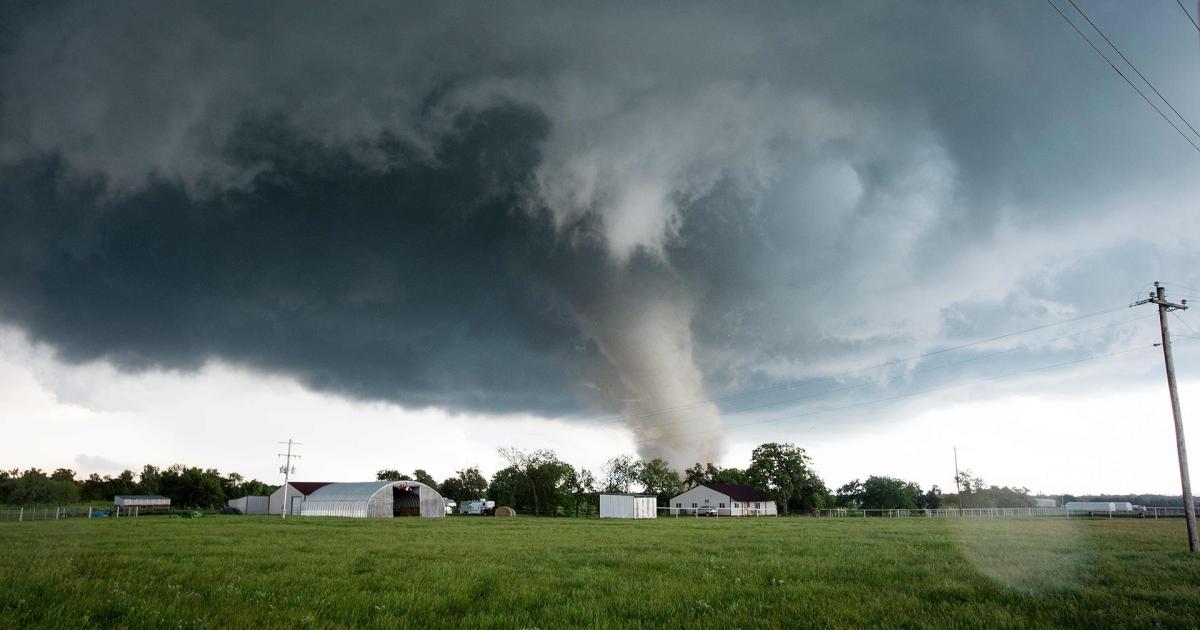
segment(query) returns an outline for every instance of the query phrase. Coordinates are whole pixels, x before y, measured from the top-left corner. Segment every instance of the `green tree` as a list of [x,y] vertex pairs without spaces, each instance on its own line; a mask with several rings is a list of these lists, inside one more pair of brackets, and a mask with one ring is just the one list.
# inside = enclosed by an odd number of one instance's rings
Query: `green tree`
[[413,480],[414,480],[436,490],[439,488],[439,485],[433,477],[423,469],[416,469],[413,474]]
[[658,506],[666,506],[670,498],[678,494],[683,483],[678,472],[672,469],[668,463],[662,458],[655,458],[651,460],[642,462],[639,468],[637,481],[643,486],[644,492],[657,495]]
[[885,476],[870,476],[862,483],[862,508],[867,509],[917,509],[921,497],[921,489],[917,484],[899,479]]
[[862,507],[864,491],[862,481],[855,479],[836,489],[835,498],[836,505],[840,507],[857,508]]
[[488,482],[483,476],[477,467],[471,467],[466,469],[458,470],[454,476],[447,479],[441,484],[440,491],[444,497],[460,502],[485,496],[488,490]]
[[604,477],[603,488],[605,492],[629,493],[632,485],[639,482],[642,472],[643,462],[627,455],[621,455],[608,460],[604,467]]
[[162,473],[156,466],[145,464],[138,478],[138,492],[142,494],[151,495],[160,495],[160,484]]
[[407,475],[401,473],[395,469],[384,469],[377,471],[376,479],[380,481],[395,481],[412,480],[412,478]]
[[790,443],[766,443],[754,449],[747,475],[752,484],[770,494],[782,512],[787,513],[824,507],[828,500],[829,494],[827,487],[811,468],[811,460],[802,449]]
[[939,486],[933,485],[925,494],[921,496],[918,507],[925,509],[936,509],[940,508],[942,501],[942,494]]

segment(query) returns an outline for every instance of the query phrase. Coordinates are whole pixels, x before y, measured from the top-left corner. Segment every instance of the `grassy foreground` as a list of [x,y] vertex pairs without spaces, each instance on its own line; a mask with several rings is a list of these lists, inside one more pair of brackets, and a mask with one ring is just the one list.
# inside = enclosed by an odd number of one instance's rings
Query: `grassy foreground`
[[199,520],[146,517],[0,524],[0,627],[408,626],[534,627],[601,626],[751,627],[760,626],[1200,626],[1200,557],[1188,556],[1183,520],[936,520],[769,518],[755,519],[662,519],[651,521],[474,518],[361,520],[210,516]]

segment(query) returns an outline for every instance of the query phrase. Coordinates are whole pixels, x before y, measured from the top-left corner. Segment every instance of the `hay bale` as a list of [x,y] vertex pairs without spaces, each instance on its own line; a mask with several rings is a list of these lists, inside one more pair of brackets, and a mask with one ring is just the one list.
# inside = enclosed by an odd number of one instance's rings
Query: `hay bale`
[[500,506],[495,509],[495,517],[513,517],[517,514],[512,508],[505,506]]

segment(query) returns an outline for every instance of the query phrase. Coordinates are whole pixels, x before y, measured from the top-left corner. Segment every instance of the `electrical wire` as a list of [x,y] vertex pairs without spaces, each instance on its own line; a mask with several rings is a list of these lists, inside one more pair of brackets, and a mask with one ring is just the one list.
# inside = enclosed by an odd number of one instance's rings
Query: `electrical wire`
[[1072,6],[1104,40],[1121,58],[1151,89],[1179,118],[1198,138],[1200,134],[1196,129],[1171,103],[1166,97],[1162,95],[1149,79],[1144,75],[1140,71],[1090,18],[1078,5],[1074,0],[1067,0]]
[[1188,18],[1199,33],[1200,31],[1200,23],[1197,23],[1197,21],[1186,8],[1182,3],[1181,0],[1176,0],[1176,2],[1180,8]]
[[[722,432],[744,427],[797,419],[854,408],[883,403],[916,396],[1000,380],[1034,372],[1047,370],[1109,358],[1155,347],[1155,345],[1143,345],[1122,350],[1044,366],[1011,372],[976,380],[910,392],[894,396],[866,401],[804,413],[726,426],[700,431],[685,433],[673,433],[671,437],[678,438],[717,432]],[[635,440],[636,445],[646,444],[658,441],[658,437]]]
[[1186,141],[1200,154],[1200,146],[1190,138],[1156,105],[1098,48],[1052,0],[1046,1],[1096,53],[1101,56],[1118,75],[1133,89]]

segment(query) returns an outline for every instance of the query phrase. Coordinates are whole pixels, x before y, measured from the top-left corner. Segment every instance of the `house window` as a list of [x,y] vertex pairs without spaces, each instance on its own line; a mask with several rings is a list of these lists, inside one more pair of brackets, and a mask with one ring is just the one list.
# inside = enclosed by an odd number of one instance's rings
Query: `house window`
[[675,507],[680,508],[682,504],[679,502],[677,502]]
[[738,508],[739,506],[740,505],[736,502],[733,502],[733,508]]
[[722,503],[719,503],[719,508],[724,508],[726,507],[724,502],[720,502]]
[[693,502],[691,507],[694,508],[698,507],[697,503]]
[[754,504],[756,509],[760,509],[762,506],[762,504],[758,502],[757,502]]
[[704,501],[705,504],[709,503],[709,499],[705,498]]

